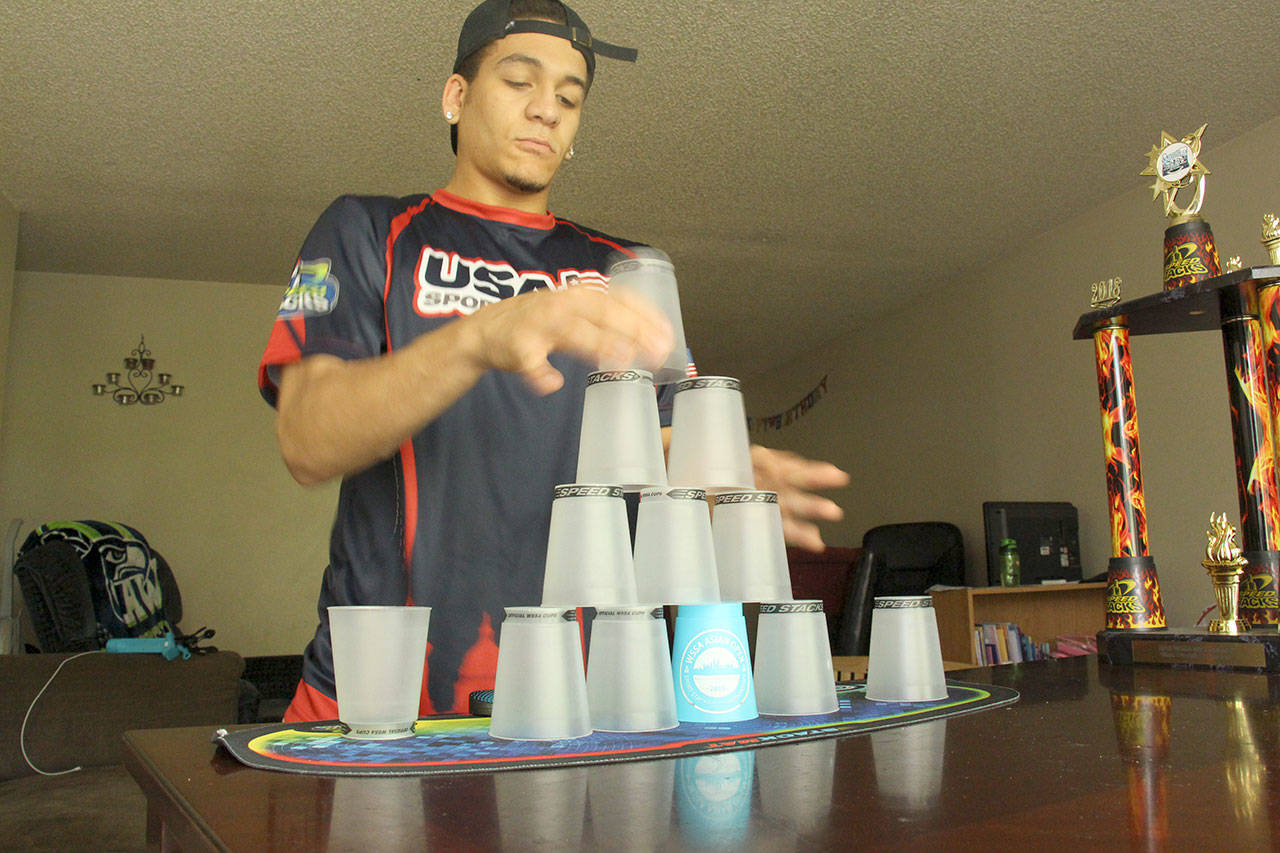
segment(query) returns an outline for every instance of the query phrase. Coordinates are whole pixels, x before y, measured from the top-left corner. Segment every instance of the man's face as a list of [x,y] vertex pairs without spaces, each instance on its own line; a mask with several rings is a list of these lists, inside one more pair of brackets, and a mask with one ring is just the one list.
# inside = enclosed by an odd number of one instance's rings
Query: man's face
[[518,192],[537,193],[546,189],[573,142],[578,127],[586,91],[586,59],[565,39],[538,33],[514,33],[489,45],[474,80],[464,86],[458,125],[458,156],[481,174]]

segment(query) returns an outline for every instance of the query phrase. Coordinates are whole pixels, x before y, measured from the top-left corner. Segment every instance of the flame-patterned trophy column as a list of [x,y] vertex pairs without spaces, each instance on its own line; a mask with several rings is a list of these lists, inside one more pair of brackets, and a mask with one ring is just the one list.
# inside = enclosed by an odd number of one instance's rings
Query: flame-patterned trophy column
[[1106,629],[1153,629],[1166,627],[1155,563],[1148,553],[1146,513],[1141,471],[1138,424],[1133,380],[1128,327],[1114,321],[1094,333],[1102,425],[1113,558],[1109,561],[1106,618]]
[[1251,552],[1272,550],[1280,537],[1280,499],[1277,495],[1274,450],[1268,388],[1257,302],[1252,287],[1229,287],[1220,291],[1220,312],[1235,453],[1243,548]]
[[[1270,626],[1280,624],[1280,602],[1277,595],[1277,575],[1280,571],[1280,551],[1274,550],[1276,542],[1267,550],[1251,550],[1246,539],[1244,555],[1249,564],[1241,581],[1239,606],[1240,617],[1253,626]],[[1280,282],[1272,281],[1259,286],[1257,291],[1258,307],[1267,389],[1267,400],[1270,417],[1273,456],[1280,452],[1275,443],[1280,437]],[[1273,213],[1263,216],[1261,242],[1268,253],[1270,265],[1280,265],[1280,221]]]

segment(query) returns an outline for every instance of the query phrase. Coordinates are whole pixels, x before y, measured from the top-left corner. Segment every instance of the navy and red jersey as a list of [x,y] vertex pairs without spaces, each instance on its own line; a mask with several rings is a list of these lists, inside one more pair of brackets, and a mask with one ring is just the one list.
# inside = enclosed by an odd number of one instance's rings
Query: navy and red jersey
[[[433,608],[422,713],[465,711],[470,690],[491,687],[496,663],[496,637],[506,606],[540,604],[553,486],[574,481],[582,404],[590,365],[556,352],[550,362],[566,376],[563,388],[542,398],[529,390],[522,377],[492,370],[442,415],[402,445],[393,457],[343,479],[319,601],[320,624],[304,655],[303,679],[321,716],[335,716],[324,701],[335,696],[326,606],[344,604],[420,604]],[[405,198],[344,196],[327,208],[305,240],[258,372],[261,394],[274,405],[278,367],[317,353],[357,360],[396,351],[420,335],[493,302],[539,288],[606,287],[610,256],[630,253],[635,244],[609,237],[562,219],[489,206],[439,191]],[[669,424],[669,406],[662,405],[663,424]]]

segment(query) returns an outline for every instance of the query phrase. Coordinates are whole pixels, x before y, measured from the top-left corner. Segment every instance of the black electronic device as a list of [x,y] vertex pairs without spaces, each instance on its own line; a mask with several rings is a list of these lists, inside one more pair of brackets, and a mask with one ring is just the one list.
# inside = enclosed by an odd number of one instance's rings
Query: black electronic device
[[1081,581],[1082,577],[1077,509],[1069,502],[983,502],[988,580],[989,585],[1000,585],[999,556],[1002,539],[1016,540],[1019,555],[1021,583],[1025,585],[1054,581]]

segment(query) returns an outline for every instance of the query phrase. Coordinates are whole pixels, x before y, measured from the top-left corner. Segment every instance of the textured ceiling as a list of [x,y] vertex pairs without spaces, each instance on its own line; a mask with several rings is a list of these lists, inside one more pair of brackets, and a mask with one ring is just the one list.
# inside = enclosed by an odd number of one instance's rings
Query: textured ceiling
[[[636,66],[601,59],[573,161],[558,178],[551,209],[563,216],[665,249],[676,262],[687,328],[702,370],[745,375],[852,329],[862,319],[1075,213],[1139,185],[1145,154],[1161,130],[1187,132],[1209,121],[1211,146],[1275,117],[1280,80],[1275,0],[1028,2],[1009,0],[899,0],[892,2],[581,0],[573,4],[600,37],[641,50]],[[410,194],[445,184],[453,161],[438,102],[459,24],[474,2],[247,0],[6,0],[0,52],[0,190],[21,211],[18,269],[271,284],[282,288],[305,232],[330,199],[343,192]]]

